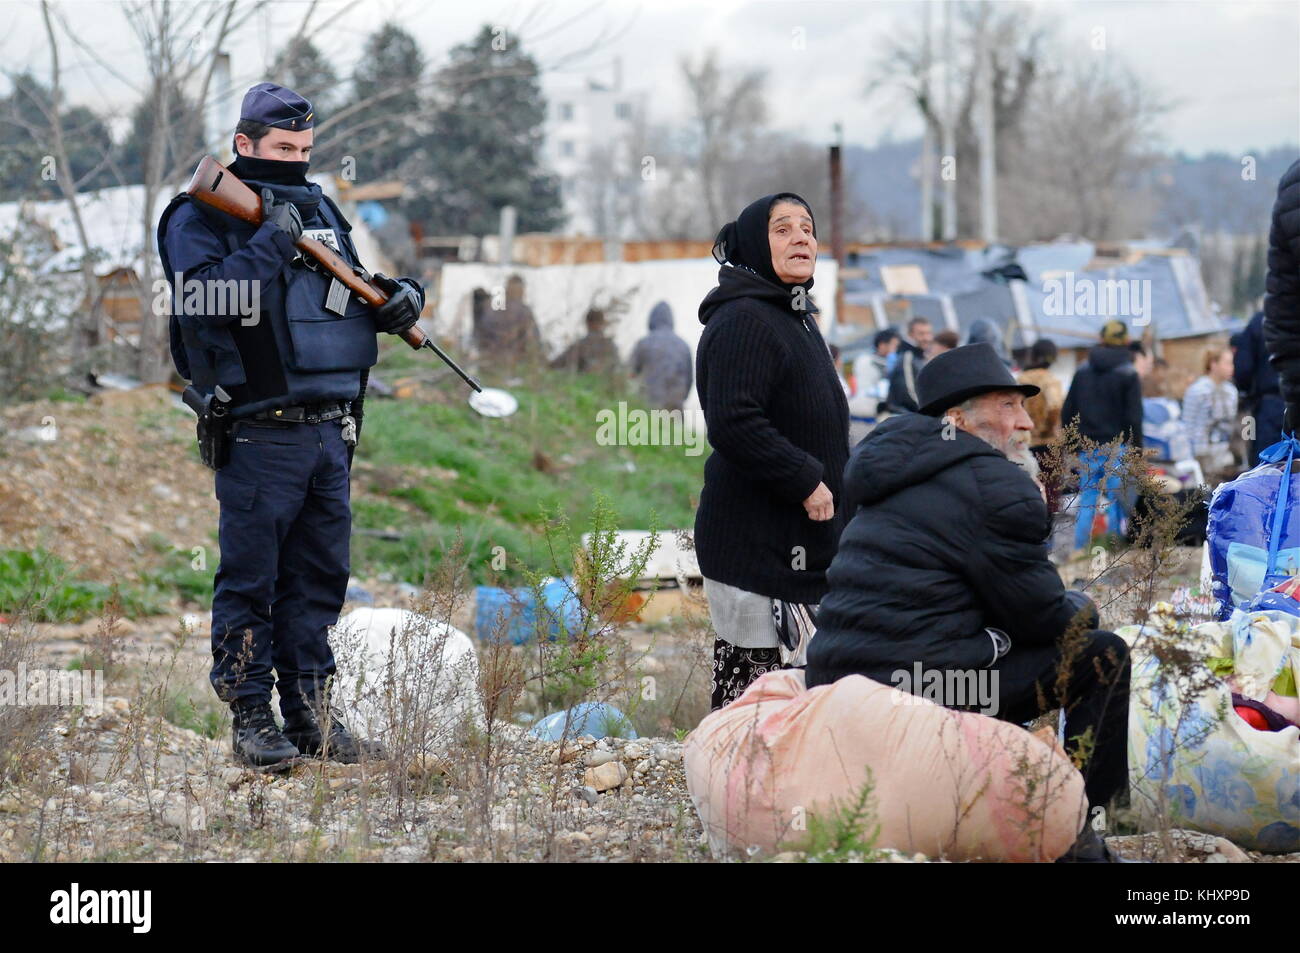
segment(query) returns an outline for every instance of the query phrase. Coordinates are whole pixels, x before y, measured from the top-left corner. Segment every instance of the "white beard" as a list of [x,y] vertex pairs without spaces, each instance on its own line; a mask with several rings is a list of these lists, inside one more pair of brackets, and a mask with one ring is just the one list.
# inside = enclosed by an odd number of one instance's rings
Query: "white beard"
[[997,433],[984,427],[977,426],[973,429],[975,435],[979,437],[1004,454],[1007,458],[1021,467],[1037,482],[1039,475],[1039,468],[1037,460],[1029,448],[1028,444],[1014,435],[1009,438],[1004,442]]

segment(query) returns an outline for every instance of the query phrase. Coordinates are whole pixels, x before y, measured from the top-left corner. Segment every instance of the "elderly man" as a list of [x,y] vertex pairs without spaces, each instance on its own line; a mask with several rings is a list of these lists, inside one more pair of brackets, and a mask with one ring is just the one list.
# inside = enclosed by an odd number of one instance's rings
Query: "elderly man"
[[[937,355],[918,375],[920,411],[885,420],[856,448],[846,468],[842,504],[851,516],[827,573],[829,591],[822,601],[808,654],[807,683],[811,688],[853,673],[901,687],[899,672],[949,673],[926,682],[957,686],[982,684],[992,692],[988,699],[942,698],[949,708],[975,708],[1011,721],[1027,722],[1046,710],[1064,707],[1067,750],[1089,752],[1083,768],[1090,805],[1102,808],[1125,786],[1129,667],[1126,644],[1111,632],[1097,631],[1098,615],[1088,596],[1065,589],[1046,552],[1049,517],[1040,488],[1017,462],[1031,460],[1026,441],[1033,429],[1023,401],[1039,392],[1036,386],[1018,384],[992,347],[976,343]],[[1089,825],[1068,857],[1077,860],[1112,859]]]

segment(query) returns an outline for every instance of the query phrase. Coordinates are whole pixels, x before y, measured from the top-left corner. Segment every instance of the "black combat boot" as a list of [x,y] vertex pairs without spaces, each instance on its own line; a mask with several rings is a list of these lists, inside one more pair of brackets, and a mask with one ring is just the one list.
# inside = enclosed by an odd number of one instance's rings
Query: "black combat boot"
[[[352,765],[363,760],[383,759],[386,755],[379,744],[354,737],[333,711],[329,711],[324,719],[319,719],[314,706],[289,712],[285,717],[285,735],[303,755]],[[328,728],[322,732],[321,721],[328,723]]]
[[300,754],[299,750],[281,731],[275,721],[269,700],[258,703],[235,703],[231,705],[234,716],[232,727],[232,746],[236,760],[254,767],[268,767],[297,758]]

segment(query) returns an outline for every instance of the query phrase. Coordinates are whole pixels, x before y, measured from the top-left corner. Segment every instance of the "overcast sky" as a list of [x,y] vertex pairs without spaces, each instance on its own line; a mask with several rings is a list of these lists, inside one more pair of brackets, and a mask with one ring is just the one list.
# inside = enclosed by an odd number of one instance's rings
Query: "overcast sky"
[[[685,104],[677,75],[679,58],[716,46],[725,65],[737,68],[765,67],[769,74],[770,126],[828,142],[835,122],[842,122],[845,141],[867,145],[917,134],[920,126],[903,98],[886,90],[869,96],[864,91],[889,37],[917,28],[927,0],[750,0],[550,0],[475,0],[358,0],[319,0],[312,11],[316,24],[338,15],[315,36],[318,44],[345,76],[357,61],[364,36],[387,19],[396,19],[419,40],[434,65],[485,21],[521,32],[526,47],[548,68],[545,87],[554,92],[589,76],[609,81],[615,60],[621,60],[625,87],[649,91],[653,119],[672,121],[684,117]],[[1195,154],[1211,150],[1237,153],[1300,142],[1300,2],[1217,2],[1100,0],[1028,2],[1037,20],[1051,25],[1064,58],[1115,56],[1146,80],[1158,95],[1175,105],[1157,125],[1162,146]],[[113,0],[54,0],[78,38],[113,67],[109,69],[65,39],[61,49],[68,96],[98,110],[124,114],[140,94],[129,85],[143,82],[142,58],[121,6]],[[309,0],[279,0],[260,14],[231,49],[236,77],[250,84],[308,11]],[[29,67],[48,78],[49,61],[38,3],[33,0],[0,0],[6,28],[0,42],[0,59],[6,72]],[[1105,53],[1091,48],[1098,28],[1105,30]],[[933,3],[935,22],[942,22],[942,3]]]

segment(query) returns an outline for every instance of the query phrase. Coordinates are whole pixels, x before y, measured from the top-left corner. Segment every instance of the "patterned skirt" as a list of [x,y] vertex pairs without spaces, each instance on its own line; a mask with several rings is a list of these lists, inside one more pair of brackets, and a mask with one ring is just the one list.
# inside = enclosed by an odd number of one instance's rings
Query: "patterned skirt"
[[763,648],[744,648],[721,639],[715,639],[713,651],[712,686],[711,708],[716,711],[735,700],[759,677],[769,672],[790,667],[781,663],[781,651],[779,647]]

